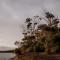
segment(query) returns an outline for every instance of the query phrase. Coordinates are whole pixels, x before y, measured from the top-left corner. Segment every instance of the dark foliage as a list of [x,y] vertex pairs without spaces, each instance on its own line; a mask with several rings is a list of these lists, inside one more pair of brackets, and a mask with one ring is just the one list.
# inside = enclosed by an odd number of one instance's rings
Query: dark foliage
[[54,18],[55,17],[52,13],[48,12],[45,13],[47,18]]
[[26,22],[30,22],[32,19],[31,18],[27,18],[26,21]]
[[28,23],[27,26],[28,30],[30,28],[32,23]]

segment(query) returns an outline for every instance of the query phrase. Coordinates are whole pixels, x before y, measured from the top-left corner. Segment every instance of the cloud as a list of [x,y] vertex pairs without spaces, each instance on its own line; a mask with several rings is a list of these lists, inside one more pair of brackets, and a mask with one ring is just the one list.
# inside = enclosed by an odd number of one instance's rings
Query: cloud
[[[56,15],[60,16],[60,7],[59,9],[60,5],[60,0],[0,0],[0,41],[3,41],[1,42],[0,42],[2,46],[3,45],[8,45],[8,44],[6,44],[8,41],[9,45],[9,46],[13,46],[11,45],[15,46],[14,45],[12,42],[12,41],[15,42],[15,41],[20,39],[22,36],[21,27],[20,27],[24,21],[25,19],[25,18],[34,16],[35,15],[41,15],[41,17],[44,13],[44,10],[47,10],[55,14]],[[4,44],[3,42],[4,40]]]

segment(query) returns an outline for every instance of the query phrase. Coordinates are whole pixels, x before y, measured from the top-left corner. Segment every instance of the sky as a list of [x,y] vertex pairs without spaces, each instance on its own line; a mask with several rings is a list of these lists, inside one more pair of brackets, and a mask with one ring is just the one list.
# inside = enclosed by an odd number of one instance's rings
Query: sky
[[43,14],[45,10],[53,13],[57,16],[59,17],[60,15],[60,0],[0,0],[0,46],[6,46],[11,47],[15,47],[14,42],[16,41],[20,41],[23,36],[22,33],[22,25],[26,18],[28,17],[32,17],[36,15],[43,15]]

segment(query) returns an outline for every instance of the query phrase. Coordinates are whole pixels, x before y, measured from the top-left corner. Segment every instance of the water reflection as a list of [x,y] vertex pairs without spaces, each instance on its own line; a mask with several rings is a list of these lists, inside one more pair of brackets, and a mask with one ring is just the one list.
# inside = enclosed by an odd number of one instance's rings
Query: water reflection
[[12,53],[0,53],[0,60],[8,60],[16,55]]

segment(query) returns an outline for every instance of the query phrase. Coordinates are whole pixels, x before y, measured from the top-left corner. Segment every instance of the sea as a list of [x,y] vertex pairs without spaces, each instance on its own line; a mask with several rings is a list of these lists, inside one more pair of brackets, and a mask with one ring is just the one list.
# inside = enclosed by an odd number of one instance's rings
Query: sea
[[14,57],[16,55],[12,53],[0,53],[0,60],[9,60],[9,59]]

